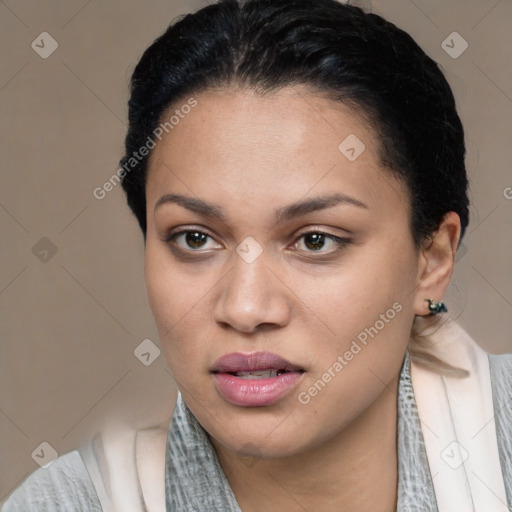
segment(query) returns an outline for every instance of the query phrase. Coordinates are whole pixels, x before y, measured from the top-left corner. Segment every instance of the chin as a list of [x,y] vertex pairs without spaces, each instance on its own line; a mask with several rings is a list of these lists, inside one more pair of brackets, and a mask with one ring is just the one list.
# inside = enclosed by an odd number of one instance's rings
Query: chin
[[[296,414],[300,411],[290,412],[290,408],[286,409],[274,407],[249,408],[233,407],[230,403],[216,408],[208,410],[207,414],[200,410],[197,418],[211,437],[227,449],[240,455],[246,457],[280,458],[294,455],[306,449],[310,445],[315,444],[315,434],[312,430],[312,422],[305,416],[301,418]],[[301,407],[298,403],[296,407]]]
[[226,431],[224,430],[212,433],[216,441],[230,451],[242,457],[246,457],[270,459],[276,459],[283,458],[294,455],[306,449],[307,443],[302,439],[298,439],[294,434],[294,429],[284,431],[277,435],[269,437],[255,429],[252,432],[247,429],[241,430],[234,431]]

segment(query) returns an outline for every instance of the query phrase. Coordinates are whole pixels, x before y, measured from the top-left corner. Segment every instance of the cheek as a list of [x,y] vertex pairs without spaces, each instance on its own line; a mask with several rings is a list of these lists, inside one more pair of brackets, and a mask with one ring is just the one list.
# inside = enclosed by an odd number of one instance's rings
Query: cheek
[[193,307],[199,300],[204,291],[198,288],[194,274],[188,271],[184,271],[185,267],[174,262],[169,249],[150,239],[147,243],[145,254],[145,277],[148,300],[159,330],[164,334],[172,331],[176,323],[189,312],[193,312]]
[[[414,251],[406,244],[394,240],[392,251],[387,243],[379,243],[358,253],[356,258],[348,263],[346,269],[332,274],[331,278],[323,280],[321,286],[314,286],[314,280],[305,287],[301,298],[317,312],[328,329],[324,340],[318,340],[321,350],[314,350],[315,372],[310,377],[310,385],[329,371],[336,375],[329,386],[330,392],[323,393],[317,404],[333,399],[333,394],[344,403],[364,403],[365,397],[372,397],[382,384],[388,382],[398,371],[408,342],[414,316],[412,303],[416,274],[416,260]],[[311,339],[318,337],[309,328]],[[360,393],[359,400],[353,400],[356,393]]]
[[[335,334],[343,338],[352,337],[360,330],[371,325],[390,309],[395,303],[399,303],[403,312],[411,311],[416,283],[416,258],[414,252],[408,244],[392,241],[394,248],[390,249],[389,244],[376,241],[360,251],[355,251],[336,269],[327,276],[309,276],[306,280],[302,276],[301,299],[312,309],[318,313]],[[388,316],[393,315],[395,311],[393,309]]]
[[206,282],[207,272],[204,279],[198,281],[196,272],[184,272],[183,268],[172,262],[170,256],[165,251],[155,247],[149,242],[146,248],[145,261],[145,275],[148,300],[158,329],[160,340],[165,352],[171,371],[182,366],[185,362],[189,365],[201,357],[200,346],[208,336],[210,325],[207,312],[208,290],[212,287]]

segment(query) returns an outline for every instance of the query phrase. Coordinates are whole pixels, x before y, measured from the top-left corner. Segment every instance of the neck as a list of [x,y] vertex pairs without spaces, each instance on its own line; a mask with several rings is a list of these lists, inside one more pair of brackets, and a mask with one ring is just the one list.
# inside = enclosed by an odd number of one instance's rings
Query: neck
[[235,496],[243,512],[284,509],[291,511],[340,512],[356,510],[378,512],[394,512],[396,508],[398,479],[397,442],[397,402],[398,378],[396,378],[364,412],[341,432],[321,445],[301,454],[279,459],[256,459],[250,464],[212,439],[212,443]]

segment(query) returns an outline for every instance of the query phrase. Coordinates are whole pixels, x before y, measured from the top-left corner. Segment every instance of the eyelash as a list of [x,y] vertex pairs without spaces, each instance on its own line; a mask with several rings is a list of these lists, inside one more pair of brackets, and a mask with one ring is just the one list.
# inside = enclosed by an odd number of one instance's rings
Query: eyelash
[[[293,242],[294,247],[302,238],[312,234],[316,234],[332,241],[337,244],[337,248],[328,252],[322,252],[322,249],[316,251],[314,250],[304,251],[310,254],[318,253],[322,256],[332,256],[340,251],[350,244],[353,240],[346,238],[337,236],[317,229],[318,230],[310,230],[299,234],[294,243]],[[205,235],[213,240],[215,239],[208,232],[197,229],[190,228],[188,229],[184,229],[178,232],[168,234],[164,239],[165,243],[176,245],[176,239],[180,236],[189,233],[198,233],[201,235]],[[178,247],[172,249],[183,254],[188,253],[196,253],[201,254],[200,249],[195,250],[193,249],[185,249]]]

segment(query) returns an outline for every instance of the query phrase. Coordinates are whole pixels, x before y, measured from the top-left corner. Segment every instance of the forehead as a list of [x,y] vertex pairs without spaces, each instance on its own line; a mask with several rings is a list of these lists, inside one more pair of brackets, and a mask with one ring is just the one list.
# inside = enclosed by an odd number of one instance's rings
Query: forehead
[[[388,187],[403,198],[404,190],[380,164],[380,140],[360,115],[345,105],[327,98],[305,87],[293,86],[263,95],[253,90],[228,88],[205,91],[193,96],[197,104],[186,115],[182,113],[178,124],[174,125],[153,150],[148,171],[147,188],[148,209],[157,201],[160,195],[180,190],[190,195],[238,198],[256,202],[263,200],[284,202],[285,198],[296,199],[315,189],[322,192],[333,191],[359,196],[364,192],[366,204],[382,200]],[[177,102],[163,118],[179,110],[181,103]]]

